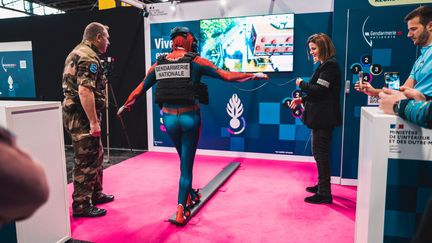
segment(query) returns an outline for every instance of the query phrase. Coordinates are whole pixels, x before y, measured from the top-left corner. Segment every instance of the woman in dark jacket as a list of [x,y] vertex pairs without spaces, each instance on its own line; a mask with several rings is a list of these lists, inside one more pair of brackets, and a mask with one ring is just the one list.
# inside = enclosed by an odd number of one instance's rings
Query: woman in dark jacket
[[326,203],[332,203],[332,199],[330,181],[330,146],[334,127],[338,126],[342,123],[339,98],[341,87],[341,78],[339,66],[335,58],[336,52],[335,48],[331,40],[326,34],[319,33],[313,35],[308,38],[307,43],[314,62],[315,63],[319,62],[320,64],[313,74],[309,82],[305,82],[300,78],[296,80],[296,84],[302,91],[303,97],[296,98],[291,102],[290,106],[293,110],[297,105],[304,103],[303,123],[312,130],[311,134],[312,138],[312,153],[317,164],[318,172],[318,184],[314,186],[308,187],[305,190],[315,194],[305,198],[305,202],[317,204]]

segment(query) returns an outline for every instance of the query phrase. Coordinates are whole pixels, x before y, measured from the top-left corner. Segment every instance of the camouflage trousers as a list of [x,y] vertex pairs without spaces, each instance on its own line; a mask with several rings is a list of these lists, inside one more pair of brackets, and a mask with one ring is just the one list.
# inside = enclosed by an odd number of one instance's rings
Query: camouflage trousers
[[[73,170],[72,174],[74,187],[72,208],[75,213],[80,213],[80,211],[92,205],[92,199],[97,198],[102,191],[103,165],[103,149],[102,142],[100,137],[92,137],[89,133],[90,129],[90,125],[86,115],[82,108],[76,106],[74,110],[63,108],[63,120],[66,131],[71,135],[75,156]],[[101,115],[98,111],[98,118],[100,119]]]
[[73,139],[73,145],[75,157],[73,171],[73,179],[74,191],[72,195],[73,201],[72,208],[74,212],[78,213],[85,208],[92,206],[92,199],[97,197],[102,191],[103,167],[103,157],[104,153],[101,138],[88,135],[78,140]]

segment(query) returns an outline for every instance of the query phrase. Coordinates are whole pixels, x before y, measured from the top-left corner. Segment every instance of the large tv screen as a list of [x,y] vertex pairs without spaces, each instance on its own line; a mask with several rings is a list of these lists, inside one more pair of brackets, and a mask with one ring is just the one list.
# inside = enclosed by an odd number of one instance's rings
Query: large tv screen
[[0,42],[0,99],[36,98],[35,84],[32,53],[32,45],[30,41],[25,41],[21,42]]
[[208,59],[220,68],[231,71],[250,72],[280,72],[293,71],[294,31],[294,14],[285,14],[227,18],[200,20],[200,27],[201,34],[200,45],[201,49],[200,54],[203,57]]

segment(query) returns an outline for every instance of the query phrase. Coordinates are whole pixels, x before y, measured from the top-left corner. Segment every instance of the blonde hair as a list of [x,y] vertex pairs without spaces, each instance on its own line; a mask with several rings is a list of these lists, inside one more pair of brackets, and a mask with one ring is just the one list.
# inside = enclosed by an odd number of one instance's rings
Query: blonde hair
[[95,40],[98,34],[104,35],[104,30],[108,31],[109,29],[109,27],[100,23],[97,22],[93,22],[89,24],[85,28],[83,36],[83,40]]
[[324,61],[332,57],[336,56],[336,50],[334,45],[330,37],[323,33],[318,33],[310,36],[307,41],[307,46],[310,42],[316,44],[319,50],[319,54],[318,58],[323,61]]

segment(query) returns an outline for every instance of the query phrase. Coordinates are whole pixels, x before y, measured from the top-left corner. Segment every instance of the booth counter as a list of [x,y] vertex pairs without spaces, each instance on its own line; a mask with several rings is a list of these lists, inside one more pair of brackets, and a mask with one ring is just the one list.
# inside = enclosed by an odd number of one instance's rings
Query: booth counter
[[425,129],[406,121],[399,117],[385,114],[377,107],[363,107],[361,111],[358,180],[355,237],[355,243],[396,242],[407,242],[414,234],[422,213],[432,193],[432,129]]
[[[16,222],[14,227],[5,227],[9,232],[3,232],[0,235],[0,242],[11,242],[10,240],[16,238],[17,243],[38,242],[50,243],[57,242],[64,242],[71,238],[69,206],[68,202],[66,166],[63,129],[62,120],[62,110],[60,102],[16,101],[0,101],[0,125],[7,128],[16,135],[18,146],[26,150],[27,152],[44,166],[48,180],[50,191],[49,200],[31,217],[23,221]],[[11,232],[15,229],[16,232]]]

